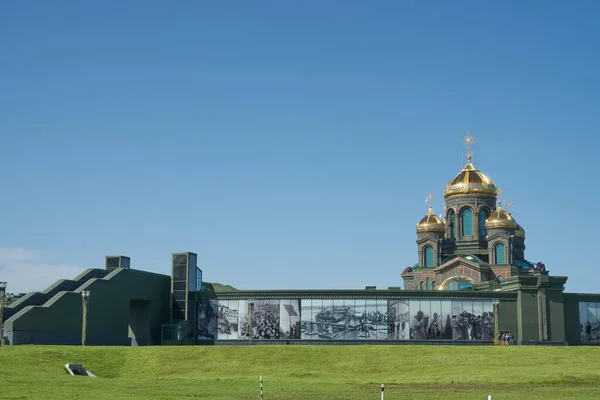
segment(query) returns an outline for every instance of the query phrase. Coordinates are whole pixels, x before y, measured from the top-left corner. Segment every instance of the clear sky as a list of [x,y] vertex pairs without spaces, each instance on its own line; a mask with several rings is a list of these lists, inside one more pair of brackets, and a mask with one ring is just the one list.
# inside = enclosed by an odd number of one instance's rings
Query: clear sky
[[598,292],[598,218],[595,204],[600,194],[598,161],[600,114],[600,2],[596,1],[177,1],[38,1],[4,1],[0,6],[0,278],[9,281],[9,292],[41,290],[59,278],[70,278],[86,267],[104,267],[104,255],[128,255],[134,268],[170,274],[171,252],[196,251],[206,280],[248,289],[305,288],[361,288],[368,284],[384,288],[401,285],[401,270],[417,261],[415,225],[426,212],[425,196],[433,192],[435,211],[441,213],[444,186],[460,171],[465,158],[461,140],[468,128],[476,138],[476,166],[491,177],[515,205],[514,215],[527,232],[527,259],[544,262],[552,275],[569,275],[568,291]]

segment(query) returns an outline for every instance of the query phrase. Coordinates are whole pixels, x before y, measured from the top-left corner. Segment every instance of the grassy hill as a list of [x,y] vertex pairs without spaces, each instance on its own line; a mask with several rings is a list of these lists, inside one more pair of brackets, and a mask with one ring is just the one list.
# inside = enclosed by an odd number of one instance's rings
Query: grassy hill
[[[385,399],[486,399],[489,393],[493,399],[533,399],[600,398],[600,347],[518,347],[376,346],[269,346],[235,347],[200,346],[186,347],[96,347],[12,346],[0,347],[0,398],[21,399],[199,399],[230,400],[258,399],[259,376],[264,375],[264,399],[357,399],[380,399],[380,384],[386,383]],[[100,378],[72,377],[66,374],[63,365],[68,362],[80,362]]]

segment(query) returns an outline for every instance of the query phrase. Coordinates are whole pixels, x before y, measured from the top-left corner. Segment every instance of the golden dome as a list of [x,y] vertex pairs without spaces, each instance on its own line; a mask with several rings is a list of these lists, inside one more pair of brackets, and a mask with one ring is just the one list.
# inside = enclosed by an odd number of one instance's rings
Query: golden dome
[[498,189],[491,179],[474,167],[471,163],[470,155],[467,164],[463,169],[445,188],[444,193],[444,197],[447,198],[454,195],[467,194],[482,194],[496,196],[498,192]]
[[516,228],[517,224],[510,214],[508,214],[500,205],[490,216],[487,220],[485,224],[487,229],[500,228]]
[[446,226],[444,222],[438,217],[433,213],[431,205],[427,214],[423,218],[417,225],[417,232],[434,232],[445,233]]
[[516,222],[515,237],[520,238],[525,238],[526,236],[525,230],[524,230],[522,226],[517,223]]

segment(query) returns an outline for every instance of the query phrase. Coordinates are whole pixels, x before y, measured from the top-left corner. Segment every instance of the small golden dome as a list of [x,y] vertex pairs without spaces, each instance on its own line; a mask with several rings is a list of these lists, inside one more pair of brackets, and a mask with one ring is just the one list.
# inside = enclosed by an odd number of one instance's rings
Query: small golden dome
[[446,226],[444,222],[438,217],[433,213],[431,205],[427,214],[423,218],[417,225],[417,232],[434,232],[445,233]]
[[517,224],[510,214],[508,214],[500,205],[490,216],[487,220],[485,224],[487,229],[500,228],[516,228]]
[[498,189],[491,179],[479,171],[472,165],[470,155],[467,164],[463,169],[445,188],[444,193],[444,197],[447,198],[454,195],[469,194],[483,194],[496,196],[498,192]]
[[524,238],[526,237],[526,233],[523,227],[517,223],[516,222],[515,237],[520,238]]

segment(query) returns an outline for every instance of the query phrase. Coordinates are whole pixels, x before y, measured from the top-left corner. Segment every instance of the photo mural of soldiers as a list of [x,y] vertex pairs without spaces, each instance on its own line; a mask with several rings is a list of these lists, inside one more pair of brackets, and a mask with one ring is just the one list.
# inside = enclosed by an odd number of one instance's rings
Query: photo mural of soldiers
[[[251,317],[252,319],[252,339],[279,339],[280,313],[280,309],[279,300],[255,300],[252,309]],[[239,316],[239,339],[249,339],[250,323],[249,325],[250,311],[249,305],[246,301],[244,313]]]
[[409,303],[411,324],[410,329],[410,340],[493,340],[494,326],[491,301],[484,301],[458,300],[454,301],[434,300],[410,300]]
[[387,314],[387,300],[381,300],[371,299],[367,300],[361,299],[301,299],[301,338],[315,340],[378,340],[386,338]]
[[600,303],[596,302],[579,302],[580,326],[581,341],[584,343],[589,342],[600,342]]
[[[280,300],[255,300],[252,315],[252,339],[357,340],[477,340],[492,341],[494,337],[494,318],[491,300],[390,299],[389,299],[284,299]],[[222,300],[217,304],[215,300],[203,300],[201,309],[200,338],[245,339],[249,338],[249,309],[247,300]],[[600,327],[597,315],[597,303],[580,303],[582,341],[599,341]]]

